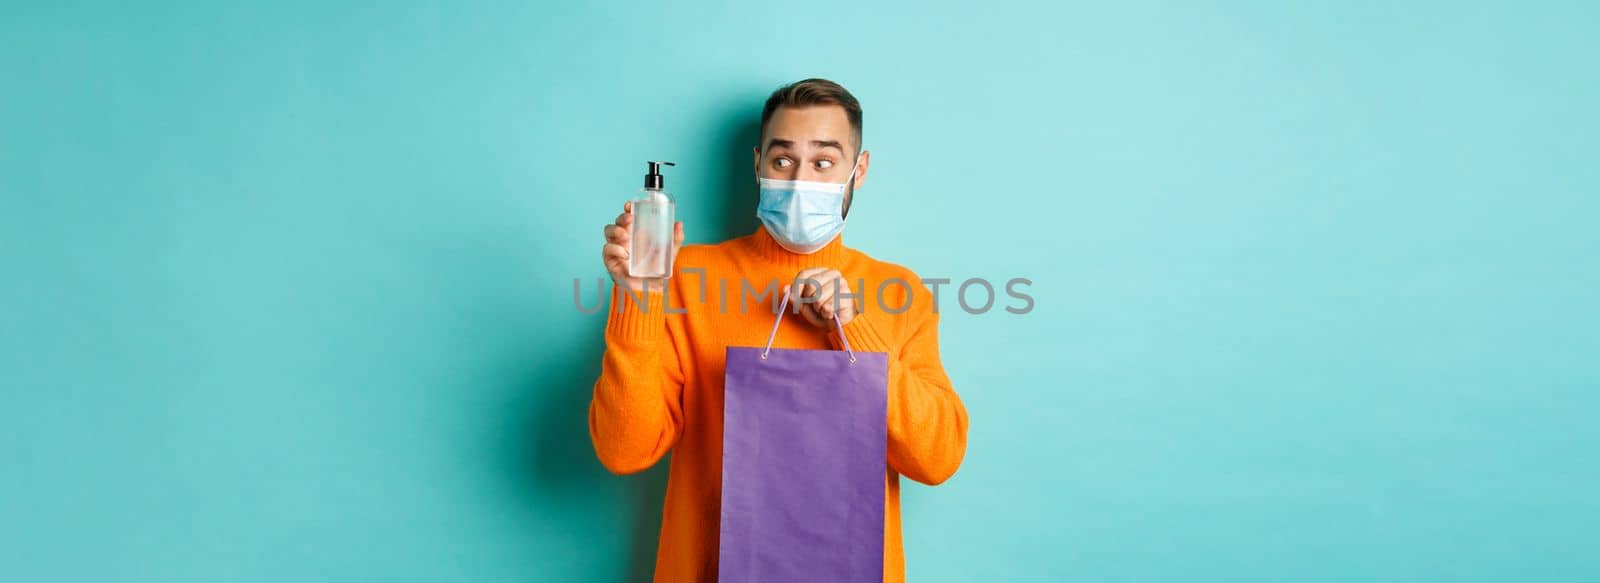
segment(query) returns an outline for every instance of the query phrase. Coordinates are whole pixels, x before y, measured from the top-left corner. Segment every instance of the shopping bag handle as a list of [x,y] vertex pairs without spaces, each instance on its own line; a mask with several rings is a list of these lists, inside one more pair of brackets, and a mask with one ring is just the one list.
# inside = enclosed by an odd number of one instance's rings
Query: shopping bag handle
[[[783,317],[786,312],[790,294],[789,289],[785,289],[781,303],[773,326],[764,350],[760,357],[763,360],[767,359],[769,353],[777,331]],[[853,364],[857,361],[853,351],[850,347],[842,329],[842,322],[836,315],[832,319],[836,324],[840,334],[840,338],[849,357],[849,362]]]

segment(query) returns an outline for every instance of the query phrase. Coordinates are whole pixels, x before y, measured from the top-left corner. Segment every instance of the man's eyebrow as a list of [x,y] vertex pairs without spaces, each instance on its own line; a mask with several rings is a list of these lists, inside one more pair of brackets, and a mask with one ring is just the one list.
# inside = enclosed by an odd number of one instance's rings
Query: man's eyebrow
[[[840,141],[830,140],[814,140],[809,143],[814,147],[819,148],[834,148],[841,152],[845,152]],[[790,140],[775,138],[770,138],[765,149],[769,150],[778,147],[793,148],[794,142]]]

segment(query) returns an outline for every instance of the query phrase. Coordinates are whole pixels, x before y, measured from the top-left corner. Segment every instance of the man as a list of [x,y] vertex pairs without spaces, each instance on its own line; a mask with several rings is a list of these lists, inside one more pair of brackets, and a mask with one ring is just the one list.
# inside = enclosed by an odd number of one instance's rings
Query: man
[[937,338],[938,314],[918,277],[904,267],[876,260],[843,244],[842,229],[855,189],[866,184],[871,154],[861,149],[862,110],[857,100],[840,85],[823,79],[809,79],[776,89],[763,108],[761,138],[754,150],[755,176],[761,186],[760,227],[752,234],[716,244],[682,246],[683,224],[674,225],[675,278],[650,280],[628,277],[630,208],[604,229],[603,260],[615,284],[605,333],[606,349],[590,409],[590,433],[598,458],[617,475],[642,471],[673,451],[655,574],[657,582],[716,581],[718,563],[725,347],[764,346],[777,308],[769,304],[749,306],[747,300],[778,302],[777,281],[787,284],[803,319],[785,318],[776,333],[775,347],[841,350],[839,324],[851,348],[889,354],[884,572],[886,581],[905,580],[899,506],[899,475],[934,486],[954,475],[966,448],[967,414],[940,363]]

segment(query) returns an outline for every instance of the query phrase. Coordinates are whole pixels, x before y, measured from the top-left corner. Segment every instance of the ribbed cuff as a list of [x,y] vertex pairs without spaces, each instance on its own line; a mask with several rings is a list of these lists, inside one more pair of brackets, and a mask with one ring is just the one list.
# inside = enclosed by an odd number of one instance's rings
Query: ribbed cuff
[[665,335],[665,294],[660,291],[652,291],[643,294],[644,304],[638,303],[640,293],[627,291],[623,286],[614,284],[606,331],[608,342],[620,341],[632,344],[653,344],[661,340]]
[[[887,333],[888,329],[887,323],[878,321],[888,315],[868,311],[858,313],[851,321],[843,326],[844,339],[848,341],[849,347],[853,350],[869,352],[879,352],[892,353],[892,344]],[[837,348],[843,349],[843,344],[839,341],[838,334],[829,334],[830,341],[834,343]]]

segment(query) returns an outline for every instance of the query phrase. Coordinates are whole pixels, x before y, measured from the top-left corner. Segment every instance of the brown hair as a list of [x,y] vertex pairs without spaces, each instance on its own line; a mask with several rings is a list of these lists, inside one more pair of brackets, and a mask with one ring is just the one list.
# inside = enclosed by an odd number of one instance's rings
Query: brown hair
[[[857,99],[842,86],[830,80],[818,78],[810,78],[779,87],[768,98],[763,109],[761,119],[761,136],[764,142],[768,122],[778,108],[785,106],[837,105],[844,109],[852,129],[858,150],[861,146],[862,126],[862,109]],[[756,144],[760,149],[763,144]]]

